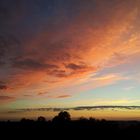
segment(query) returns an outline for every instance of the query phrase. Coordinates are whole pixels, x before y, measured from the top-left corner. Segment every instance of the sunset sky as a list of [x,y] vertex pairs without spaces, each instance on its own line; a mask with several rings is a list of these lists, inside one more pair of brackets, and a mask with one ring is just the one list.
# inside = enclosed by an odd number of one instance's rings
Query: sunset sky
[[[87,117],[91,116],[99,118],[120,119],[140,119],[140,32],[140,0],[0,0],[0,119],[16,119],[24,117],[33,118],[42,115],[50,118],[58,113],[56,109],[60,110],[64,108],[68,109],[71,113],[73,117],[78,117],[83,116]],[[87,108],[77,109],[77,107],[88,107],[97,106],[91,109]],[[127,106],[137,106],[128,109]],[[108,106],[109,108],[103,107]]]

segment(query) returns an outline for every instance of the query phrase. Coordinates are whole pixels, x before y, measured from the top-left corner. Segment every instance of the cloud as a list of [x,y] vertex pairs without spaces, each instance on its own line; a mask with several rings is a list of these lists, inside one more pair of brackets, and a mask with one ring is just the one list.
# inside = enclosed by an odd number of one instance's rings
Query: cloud
[[81,79],[78,80],[78,79],[75,81],[73,81],[74,86],[75,85],[72,91],[72,92],[76,92],[79,93],[81,91],[87,91],[89,90],[98,88],[111,85],[116,84],[118,84],[116,83],[122,80],[129,80],[129,77],[125,76],[120,75],[122,74],[116,73],[108,73],[110,74],[100,75],[90,75],[89,73],[89,75],[86,79],[85,76],[83,80]]
[[117,53],[115,53],[111,56],[113,57],[109,60],[107,65],[105,66],[110,67],[112,67],[126,63],[130,62],[129,61],[128,58],[129,56],[125,54]]
[[136,104],[140,102],[140,100],[136,100],[122,99],[118,99],[114,100],[99,100],[95,101],[95,105],[96,104],[100,105],[98,104],[110,105],[120,105],[121,107],[122,104],[127,106],[129,104]]
[[2,96],[1,94],[0,99],[1,101],[10,100],[14,99],[14,97],[6,96]]
[[[102,77],[96,77],[92,79],[87,75],[92,74],[99,73],[108,67],[114,67],[120,64],[128,63],[128,56],[133,55],[140,52],[138,39],[139,31],[138,21],[139,6],[140,4],[136,1],[121,1],[117,2],[114,0],[112,2],[108,1],[95,1],[88,2],[80,1],[76,2],[73,0],[65,4],[57,2],[52,4],[52,3],[43,1],[39,5],[32,1],[29,5],[25,2],[8,2],[11,4],[5,4],[1,1],[0,12],[0,19],[4,19],[3,24],[0,24],[0,28],[2,31],[2,35],[0,35],[0,61],[2,65],[0,72],[0,76],[3,80],[8,82],[8,86],[12,87],[13,91],[11,92],[18,96],[22,96],[22,94],[26,92],[39,93],[39,91],[46,91],[51,93],[55,90],[61,88],[65,89],[69,85],[79,85],[87,82],[88,85],[82,86],[86,89],[95,88],[113,84],[120,80],[124,79],[124,75],[102,75]],[[48,5],[52,5],[50,11],[47,9]],[[2,90],[6,88],[4,85],[1,85]],[[49,81],[58,81],[53,83]]]
[[0,90],[6,90],[8,87],[5,85],[0,85]]
[[76,110],[101,110],[108,109],[112,109],[121,110],[119,109],[125,110],[123,109],[128,110],[133,110],[138,109],[139,111],[140,107],[140,106],[84,106],[82,107],[77,107],[73,109]]
[[62,77],[67,77],[71,74],[69,73],[67,73],[66,70],[63,70],[55,69],[47,72],[48,74],[53,75],[57,77],[64,78]]
[[47,94],[47,92],[39,92],[38,95],[43,95]]
[[27,59],[23,60],[18,60],[14,62],[13,67],[15,67],[23,69],[36,70],[50,69],[59,68],[57,66],[52,64],[48,64],[42,63],[32,59]]
[[69,95],[61,95],[59,96],[55,97],[57,98],[68,98],[72,96]]
[[0,90],[6,90],[7,88],[7,86],[5,85],[0,85]]
[[0,90],[4,90],[8,89],[8,87],[4,82],[0,81]]
[[67,65],[66,64],[66,68],[68,68],[74,70],[78,70],[87,68],[87,66],[83,65],[73,64],[75,63],[71,63]]
[[21,109],[17,109],[10,111],[6,112],[9,113],[20,113],[27,112],[42,111],[40,112],[45,111],[45,112],[49,111],[53,111],[56,112],[65,111],[63,110],[68,111],[74,111],[72,110],[76,111],[91,110],[89,111],[93,110],[91,111],[102,110],[112,110],[112,109],[116,111],[123,110],[140,110],[140,106],[119,106],[108,105],[104,106],[83,106],[68,108],[29,108]]
[[134,89],[136,87],[132,86],[127,87],[123,88],[125,91],[129,91]]
[[25,97],[34,97],[31,95],[22,95]]

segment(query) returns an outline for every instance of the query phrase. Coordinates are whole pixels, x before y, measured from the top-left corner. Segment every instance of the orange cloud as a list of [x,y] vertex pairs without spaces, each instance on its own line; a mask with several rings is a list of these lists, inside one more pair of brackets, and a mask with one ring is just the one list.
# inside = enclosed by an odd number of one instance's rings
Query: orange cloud
[[73,90],[69,90],[73,93],[79,93],[81,91],[85,91],[101,87],[112,85],[117,83],[118,81],[123,80],[127,80],[131,79],[129,77],[125,77],[121,75],[116,73],[117,74],[113,73],[115,74],[110,74],[99,76],[100,77],[92,76],[92,75],[86,79],[84,78],[83,82],[82,80],[77,81],[79,80],[75,81],[73,79],[73,81],[70,87],[69,88]]
[[69,95],[62,95],[60,96],[55,97],[57,98],[67,98],[72,96]]
[[[112,84],[120,80],[126,79],[123,76],[114,74],[111,74],[91,79],[90,75],[98,73],[102,70],[107,67],[111,67],[128,62],[128,56],[133,55],[140,52],[139,44],[140,45],[139,39],[140,31],[135,32],[138,27],[137,22],[139,11],[139,2],[135,1],[133,2],[128,0],[110,5],[112,3],[97,2],[96,13],[92,8],[90,9],[82,7],[79,13],[76,14],[75,18],[68,23],[61,29],[58,24],[53,24],[46,23],[42,30],[38,30],[32,37],[28,39],[19,47],[15,47],[17,45],[13,45],[14,49],[10,49],[13,47],[8,47],[9,52],[1,48],[0,53],[3,52],[4,57],[6,57],[6,61],[10,62],[3,68],[7,67],[7,76],[2,78],[9,86],[9,91],[18,96],[23,96],[17,93],[31,92],[29,94],[43,93],[39,91],[52,92],[59,88],[77,85],[83,83],[87,83],[90,85],[86,85],[80,90],[84,89],[95,88],[103,86]],[[57,16],[54,20],[60,20]],[[6,88],[3,84],[0,88]],[[88,83],[92,81],[92,84]],[[112,7],[114,8],[107,8]],[[57,81],[53,82],[50,81]]]
[[3,104],[17,100],[16,99],[16,98],[12,96],[2,95],[0,95],[0,104]]

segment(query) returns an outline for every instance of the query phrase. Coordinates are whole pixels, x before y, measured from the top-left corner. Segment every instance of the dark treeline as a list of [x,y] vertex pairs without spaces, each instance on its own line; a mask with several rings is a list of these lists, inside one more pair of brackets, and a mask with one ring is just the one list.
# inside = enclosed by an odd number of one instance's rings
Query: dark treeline
[[138,121],[115,121],[99,120],[92,118],[86,119],[88,118],[80,118],[77,120],[71,120],[71,117],[69,113],[65,111],[61,112],[50,121],[50,120],[46,121],[45,117],[41,116],[36,120],[32,120],[23,118],[18,122],[6,121],[0,122],[0,131],[2,135],[6,133],[5,137],[8,133],[11,136],[15,135],[26,136],[33,135],[31,136],[47,137],[51,136],[52,137],[61,137],[62,139],[66,134],[68,138],[73,138],[73,136],[83,137],[87,138],[88,137],[96,137],[101,138],[101,137],[105,138],[105,137],[113,139],[118,138],[128,138],[139,139],[140,137],[140,122]]

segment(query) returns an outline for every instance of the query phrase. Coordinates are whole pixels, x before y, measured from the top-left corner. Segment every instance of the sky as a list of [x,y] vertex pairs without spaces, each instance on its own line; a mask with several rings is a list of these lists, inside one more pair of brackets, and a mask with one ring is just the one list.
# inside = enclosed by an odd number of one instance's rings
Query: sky
[[[15,119],[23,117],[28,117],[33,118],[41,114],[51,118],[56,113],[55,109],[66,108],[72,113],[73,117],[86,116],[93,116],[99,118],[108,118],[113,117],[110,119],[118,118],[125,119],[129,118],[136,119],[140,119],[140,108],[130,108],[132,109],[123,108],[123,106],[140,106],[140,20],[140,0],[54,0],[1,0],[0,3],[0,119]],[[89,110],[84,108],[76,111],[75,107],[87,107],[98,106],[98,109]],[[102,106],[107,106],[110,108],[102,108]],[[116,106],[113,110],[111,106]],[[40,111],[41,107],[45,109]]]

